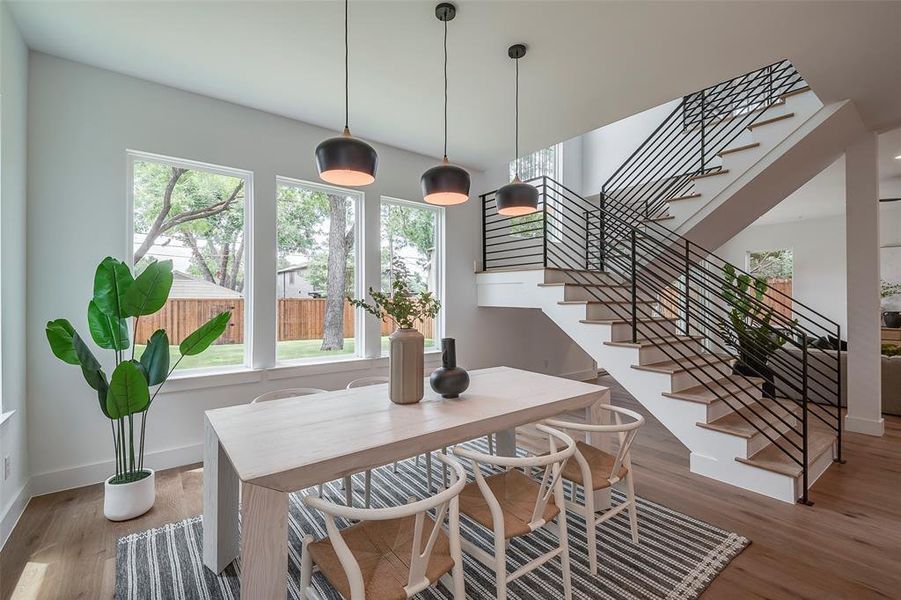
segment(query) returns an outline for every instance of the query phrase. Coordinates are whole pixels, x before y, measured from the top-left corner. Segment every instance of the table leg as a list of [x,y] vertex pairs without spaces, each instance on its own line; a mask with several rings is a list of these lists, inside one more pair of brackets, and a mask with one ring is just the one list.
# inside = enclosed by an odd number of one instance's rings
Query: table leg
[[516,429],[513,428],[496,432],[495,437],[495,443],[496,455],[501,456],[516,457]]
[[[586,422],[591,424],[602,425],[610,424],[611,420],[609,411],[603,410],[601,406],[610,403],[610,391],[606,390],[600,399],[586,408]],[[609,453],[613,451],[613,445],[609,437],[599,433],[587,433],[585,441],[586,442]],[[594,491],[594,505],[596,511],[605,510],[611,508],[610,487]]]
[[239,479],[231,463],[220,444],[218,437],[208,420],[204,417],[204,430],[203,507],[203,561],[205,566],[218,574],[224,569],[238,556],[239,546],[238,511],[239,503]]
[[288,556],[288,502],[286,493],[243,482],[242,487],[241,586],[241,597],[257,600],[284,600],[287,594]]

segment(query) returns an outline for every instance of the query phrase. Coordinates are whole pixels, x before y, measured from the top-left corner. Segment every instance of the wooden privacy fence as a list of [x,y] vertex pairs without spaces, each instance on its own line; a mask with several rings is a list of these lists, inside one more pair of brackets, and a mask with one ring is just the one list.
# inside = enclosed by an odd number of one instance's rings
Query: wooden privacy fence
[[[140,318],[137,323],[136,340],[144,344],[157,329],[166,329],[171,344],[176,345],[205,322],[217,314],[228,310],[232,311],[232,318],[224,334],[216,343],[221,344],[244,343],[244,299],[231,299],[169,299],[162,309],[153,315]],[[281,341],[322,339],[327,299],[323,298],[283,298],[277,300],[277,339]],[[354,307],[345,300],[343,317],[345,338],[354,337]],[[431,318],[415,327],[427,338],[433,337],[434,323]],[[381,322],[381,335],[389,335],[395,327],[393,322]]]
[[[767,280],[768,287],[763,299],[763,303],[772,308],[775,314],[791,318],[792,314],[791,301],[790,297],[792,293],[792,278],[771,278]],[[679,299],[677,291],[671,288],[666,288],[658,297],[661,315],[665,318],[672,319],[679,319],[683,317],[684,309],[682,305],[684,301]]]

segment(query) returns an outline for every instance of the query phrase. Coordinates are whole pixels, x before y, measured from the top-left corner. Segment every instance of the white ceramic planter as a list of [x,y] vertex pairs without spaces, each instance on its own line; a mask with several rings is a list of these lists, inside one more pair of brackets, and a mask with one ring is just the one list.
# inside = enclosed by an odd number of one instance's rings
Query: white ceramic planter
[[104,494],[104,514],[108,520],[121,521],[132,519],[142,515],[151,509],[155,500],[155,471],[151,469],[144,469],[149,472],[149,476],[135,482],[120,484],[110,484],[111,477],[106,480]]

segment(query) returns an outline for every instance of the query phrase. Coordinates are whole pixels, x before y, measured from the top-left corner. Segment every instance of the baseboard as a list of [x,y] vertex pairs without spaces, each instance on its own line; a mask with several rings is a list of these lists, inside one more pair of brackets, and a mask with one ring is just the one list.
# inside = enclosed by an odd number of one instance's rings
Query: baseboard
[[30,481],[26,481],[19,491],[6,508],[2,516],[0,516],[0,550],[2,550],[23,513],[27,505],[31,498]]
[[846,431],[881,437],[884,435],[884,419],[880,418],[878,420],[866,419],[846,415],[844,424]]
[[596,368],[591,368],[560,374],[559,377],[580,381],[594,381],[598,376],[598,372]]
[[[38,496],[99,483],[105,481],[114,471],[114,461],[110,460],[61,470],[33,475],[30,482],[30,488],[33,496]],[[145,466],[157,470],[172,468],[202,461],[202,444],[194,444],[187,446],[145,453]]]

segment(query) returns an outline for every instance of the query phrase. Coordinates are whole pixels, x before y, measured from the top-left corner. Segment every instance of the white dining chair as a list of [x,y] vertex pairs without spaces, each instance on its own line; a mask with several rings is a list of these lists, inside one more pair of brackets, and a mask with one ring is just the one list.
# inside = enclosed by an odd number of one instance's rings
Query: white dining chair
[[[566,506],[584,518],[586,525],[586,537],[589,553],[589,568],[596,576],[598,568],[596,535],[598,526],[623,511],[628,510],[633,544],[639,544],[637,511],[630,457],[630,448],[637,432],[644,423],[644,418],[638,413],[618,406],[602,405],[602,409],[612,413],[615,422],[610,425],[594,425],[558,420],[546,420],[546,424],[552,427],[582,434],[615,434],[618,440],[617,454],[611,454],[585,442],[578,441],[573,459],[564,466],[562,477],[572,483],[571,499],[567,501]],[[626,501],[598,516],[595,511],[593,492],[609,488],[620,482],[625,484]],[[575,485],[582,486],[584,505],[576,502]]]
[[[456,446],[451,450],[455,456],[471,461],[475,480],[464,488],[460,495],[460,512],[470,520],[493,532],[494,550],[492,554],[464,538],[460,542],[467,553],[495,572],[498,600],[507,598],[507,586],[510,582],[560,556],[565,600],[572,598],[570,563],[564,499],[561,473],[565,462],[574,454],[576,445],[571,437],[562,432],[542,424],[533,426],[547,440],[549,452],[543,455],[509,457],[477,452],[462,446]],[[506,559],[507,542],[512,538],[527,535],[543,527],[553,530],[553,522],[556,518],[558,545],[510,573],[507,572]],[[481,465],[506,468],[504,472],[484,477]],[[520,468],[529,473],[534,468],[544,469],[539,483],[518,470]]]
[[[250,402],[252,404],[314,394],[325,393],[327,390],[315,388],[285,388],[283,389],[270,391],[262,394]],[[344,476],[342,486],[345,493],[345,499],[348,505],[352,504],[352,481],[351,476]],[[321,497],[323,490],[323,484],[319,484],[317,488]]]
[[[450,467],[451,479],[449,487],[430,497],[400,506],[385,508],[358,508],[339,505],[312,495],[304,497],[304,504],[320,512],[324,520],[327,536],[319,540],[310,535],[305,536],[302,549],[300,589],[301,597],[307,600],[322,600],[311,584],[313,573],[317,571],[347,600],[380,600],[409,598],[440,582],[451,591],[455,600],[465,600],[465,588],[459,525],[459,495],[467,482],[462,464],[442,454],[438,459]],[[342,530],[337,527],[336,518],[343,518],[357,523]],[[434,509],[434,520],[428,513]]]
[[[349,390],[351,389],[388,383],[389,379],[385,376],[372,376],[355,379],[349,382],[345,389]],[[366,470],[364,476],[364,504],[367,509],[371,504],[371,470]],[[348,476],[345,480],[345,489],[348,489],[348,484],[352,485],[352,478]],[[352,491],[349,497],[348,506],[352,505]],[[394,471],[397,472],[397,463],[395,460],[394,465]]]

